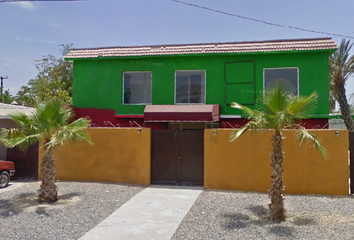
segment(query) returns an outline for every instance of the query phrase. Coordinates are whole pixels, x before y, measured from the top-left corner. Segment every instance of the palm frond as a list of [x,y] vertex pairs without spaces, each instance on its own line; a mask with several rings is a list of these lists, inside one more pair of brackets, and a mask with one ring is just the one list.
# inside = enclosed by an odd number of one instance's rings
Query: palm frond
[[314,92],[309,96],[301,96],[290,98],[289,104],[287,106],[287,113],[292,115],[296,118],[303,119],[301,118],[306,118],[308,115],[313,113],[317,106],[318,93]]
[[349,58],[350,51],[353,45],[349,40],[347,41],[346,39],[342,39],[342,41],[339,47],[335,53],[331,55],[329,59],[330,73],[330,81],[335,87],[334,86],[335,92],[339,91],[335,88],[341,87],[344,87],[345,83],[350,76],[354,73],[354,55],[350,56]]
[[312,143],[315,147],[320,153],[325,159],[327,155],[327,152],[323,145],[320,142],[320,140],[318,136],[309,132],[303,127],[299,127],[297,130],[296,136],[298,140],[300,145],[306,140],[310,143]]
[[21,149],[25,149],[32,144],[41,140],[44,140],[44,146],[47,151],[52,151],[58,146],[63,145],[68,141],[72,140],[85,141],[91,143],[89,135],[82,129],[89,126],[90,120],[81,118],[69,124],[69,122],[73,115],[71,109],[63,107],[62,102],[56,98],[46,103],[40,104],[35,100],[35,108],[36,110],[33,115],[29,117],[23,114],[11,114],[10,116],[15,122],[17,126],[17,129],[2,129],[1,132],[0,141],[4,144],[9,147],[19,146]]
[[349,131],[353,131],[354,123],[350,114],[350,110],[347,98],[345,93],[346,91],[345,85],[350,76],[354,73],[354,55],[349,57],[351,49],[353,45],[349,40],[342,39],[342,41],[339,47],[336,52],[331,55],[329,59],[330,75],[330,91],[338,102],[340,106],[340,109],[344,119],[346,119],[345,123]]
[[260,117],[256,119],[254,119],[252,120],[247,123],[241,128],[232,132],[229,141],[230,139],[230,142],[235,140],[243,134],[248,130],[251,130],[253,134],[254,133],[258,131],[260,131],[268,129],[269,127],[268,123],[264,117]]
[[242,110],[245,114],[249,116],[249,118],[256,118],[260,116],[258,115],[262,114],[258,111],[256,110],[253,110],[245,106],[235,102],[232,102],[231,105],[232,108],[234,108]]
[[62,102],[58,99],[54,99],[44,104],[37,104],[36,109],[37,107],[37,112],[38,113],[33,116],[34,120],[35,123],[36,121],[41,128],[40,131],[45,132],[46,136],[50,137],[54,132],[56,128],[59,128],[66,125],[71,117],[71,111],[62,107]]
[[13,113],[7,115],[14,121],[18,128],[24,130],[25,132],[32,133],[37,131],[37,128],[33,122],[30,117],[23,113]]
[[282,91],[281,86],[279,85],[277,85],[273,87],[267,92],[266,93],[264,97],[265,110],[266,115],[268,115],[272,116],[277,115],[277,113],[283,110],[284,106],[286,103],[286,93]]
[[273,129],[277,129],[279,130],[283,128],[287,124],[286,119],[286,107],[289,101],[288,99],[291,94],[292,93],[284,92],[282,90],[282,86],[280,80],[278,83],[277,81],[274,83],[278,85],[276,85],[272,87],[269,87],[269,91],[265,93],[264,100],[264,115],[269,127]]
[[88,134],[84,129],[90,125],[90,119],[81,118],[77,120],[68,125],[61,128],[57,131],[53,135],[50,140],[46,144],[46,150],[51,151],[55,148],[59,146],[63,146],[71,141],[82,142],[86,142],[90,144],[92,144],[92,142]]
[[66,126],[69,129],[73,131],[78,130],[83,128],[87,128],[91,124],[91,120],[87,118],[82,118],[78,119],[71,123]]
[[282,85],[284,81],[276,81],[276,85],[269,88],[269,92],[266,92],[263,100],[258,101],[257,109],[253,110],[240,104],[232,103],[232,107],[243,110],[249,117],[250,121],[242,128],[233,132],[230,137],[230,141],[233,141],[239,137],[249,129],[255,131],[257,130],[272,129],[280,131],[286,128],[293,129],[297,129],[297,138],[299,139],[300,145],[305,139],[312,143],[321,154],[322,156],[326,156],[326,149],[321,144],[317,136],[308,132],[305,128],[297,124],[297,119],[303,119],[313,112],[316,107],[317,99],[318,96],[316,92],[313,93],[309,96],[298,96],[291,91],[282,91]]
[[17,129],[11,128],[13,129],[6,129],[2,128],[0,131],[0,142],[6,146],[7,147],[11,148],[17,146],[22,150],[26,150],[29,146],[40,141],[41,137],[41,134],[36,133],[32,134],[25,134],[23,130]]
[[239,137],[245,132],[249,129],[249,127],[247,123],[245,126],[239,129],[232,132],[229,140],[231,142],[235,140]]

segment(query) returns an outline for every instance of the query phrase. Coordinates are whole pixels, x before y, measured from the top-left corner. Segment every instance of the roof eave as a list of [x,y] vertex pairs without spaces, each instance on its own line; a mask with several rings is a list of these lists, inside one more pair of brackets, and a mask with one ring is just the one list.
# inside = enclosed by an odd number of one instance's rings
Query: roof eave
[[327,52],[331,54],[335,52],[338,48],[333,48],[331,49],[324,49],[306,50],[302,50],[280,51],[270,51],[248,52],[239,52],[217,53],[200,53],[178,54],[165,54],[147,55],[143,55],[121,56],[109,56],[105,57],[103,56],[91,57],[87,57],[69,58],[63,58],[67,61],[88,60],[114,59],[120,59],[139,58],[143,58],[164,57],[174,57],[178,56],[179,57],[200,56],[206,56],[227,55],[245,55],[266,54],[278,54],[299,53],[304,53],[323,52]]

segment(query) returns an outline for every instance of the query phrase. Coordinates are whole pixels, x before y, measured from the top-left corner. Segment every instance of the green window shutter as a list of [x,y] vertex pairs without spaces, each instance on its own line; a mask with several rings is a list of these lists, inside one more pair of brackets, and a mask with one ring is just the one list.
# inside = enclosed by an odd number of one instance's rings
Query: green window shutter
[[225,63],[225,104],[231,104],[233,101],[241,104],[248,105],[255,104],[256,93],[255,84],[255,65],[254,61],[244,61],[242,62],[235,62]]
[[246,83],[244,82],[250,83],[254,83],[254,62],[252,61],[248,61],[246,62],[239,62],[225,63],[225,77],[226,83]]
[[236,102],[242,104],[253,104],[255,103],[254,84],[227,84],[226,87],[226,93],[225,91],[226,99],[226,104],[231,104],[231,102]]

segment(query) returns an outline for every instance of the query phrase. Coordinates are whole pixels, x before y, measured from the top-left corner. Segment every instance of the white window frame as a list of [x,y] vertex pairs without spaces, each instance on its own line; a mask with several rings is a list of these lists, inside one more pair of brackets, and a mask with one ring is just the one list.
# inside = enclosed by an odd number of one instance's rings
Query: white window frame
[[[122,76],[122,105],[152,105],[153,96],[152,95],[153,91],[152,87],[153,89],[153,76],[152,71],[123,71]],[[124,74],[127,73],[150,73],[151,75],[151,103],[134,103],[128,104],[130,103],[124,103]]]
[[287,69],[296,69],[297,71],[297,96],[299,96],[300,92],[299,75],[299,67],[280,67],[278,68],[264,68],[263,71],[263,95],[265,95],[265,71],[268,70]]
[[[206,74],[206,70],[175,70],[175,76],[174,93],[174,104],[177,105],[201,105],[206,104],[206,78],[207,78]],[[177,91],[176,93],[177,87],[176,89],[177,82],[177,78],[176,80],[177,74],[177,72],[188,72],[192,73],[194,72],[198,73],[203,72],[204,74],[204,98],[203,98],[201,103],[177,103],[176,101],[176,97]]]

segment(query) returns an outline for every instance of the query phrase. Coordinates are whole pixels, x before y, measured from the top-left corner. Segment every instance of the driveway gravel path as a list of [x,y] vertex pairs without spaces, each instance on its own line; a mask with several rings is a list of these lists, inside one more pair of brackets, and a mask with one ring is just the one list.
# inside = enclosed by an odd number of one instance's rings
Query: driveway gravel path
[[69,239],[78,239],[117,209],[136,194],[143,189],[143,187],[134,185],[112,184],[84,182],[58,182],[59,194],[59,201],[53,204],[39,204],[36,198],[36,192],[39,188],[39,182],[27,182],[21,186],[10,191],[2,191],[5,189],[0,189],[0,239],[29,239],[33,240],[52,239],[64,240]]
[[224,191],[213,191],[205,190],[199,197],[174,234],[172,240],[199,239],[203,240],[210,239],[309,239],[323,239],[350,240],[354,239],[354,197],[350,196],[337,197],[333,196],[285,195],[285,205],[288,217],[286,221],[281,223],[274,223],[266,220],[267,208],[269,201],[267,194]]
[[[5,193],[3,192],[11,191],[20,187],[26,184],[26,182],[24,181],[13,181],[11,180],[8,186],[5,188],[0,189],[0,194]],[[28,184],[28,181],[27,182]]]
[[[199,239],[203,240],[236,239],[327,239],[350,240],[354,239],[354,196],[321,196],[299,195],[285,195],[285,205],[288,217],[286,221],[281,223],[270,222],[265,217],[267,213],[268,195],[263,193],[250,193],[231,191],[220,191],[204,190],[185,217],[172,237],[173,240]],[[37,181],[23,184],[9,191],[0,191],[0,239],[58,239],[62,240],[71,239],[78,239],[139,192],[144,187],[134,185],[112,184],[84,182],[58,182],[60,199],[57,203],[49,205],[37,203],[35,194],[40,185]]]

